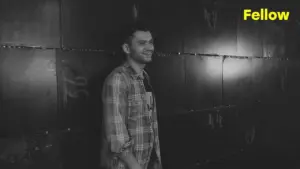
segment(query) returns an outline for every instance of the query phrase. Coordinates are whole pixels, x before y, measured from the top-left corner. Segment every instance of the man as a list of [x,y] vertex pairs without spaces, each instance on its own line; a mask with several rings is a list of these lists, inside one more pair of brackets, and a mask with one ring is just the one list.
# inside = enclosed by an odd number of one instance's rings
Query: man
[[144,69],[147,63],[152,62],[152,55],[154,51],[153,39],[150,31],[140,23],[135,23],[129,30],[122,46],[123,51],[126,56],[125,62],[120,66],[114,69],[108,76],[105,81],[102,93],[103,108],[103,140],[101,156],[102,156],[102,167],[113,169],[156,169],[161,168],[161,163],[159,137],[157,119],[156,104],[152,88],[149,82],[149,77]]

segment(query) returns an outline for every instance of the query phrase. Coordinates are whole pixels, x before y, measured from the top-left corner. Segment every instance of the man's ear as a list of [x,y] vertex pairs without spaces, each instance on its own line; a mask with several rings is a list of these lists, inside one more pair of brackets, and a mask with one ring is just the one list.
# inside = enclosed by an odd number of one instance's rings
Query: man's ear
[[127,54],[131,53],[130,52],[129,45],[126,43],[125,42],[122,46],[123,51]]

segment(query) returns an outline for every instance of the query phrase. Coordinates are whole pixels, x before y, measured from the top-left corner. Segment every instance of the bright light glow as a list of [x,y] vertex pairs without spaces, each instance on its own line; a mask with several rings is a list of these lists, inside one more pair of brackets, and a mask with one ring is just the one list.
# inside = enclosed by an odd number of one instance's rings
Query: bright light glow
[[207,74],[212,78],[219,78],[221,77],[222,65],[222,59],[220,58],[207,58],[206,63],[206,69],[205,69]]
[[27,77],[29,81],[35,82],[33,83],[36,85],[47,85],[48,83],[53,81],[53,72],[46,70],[49,69],[49,63],[50,61],[45,59],[44,57],[35,57],[28,66],[26,70],[24,71],[25,77]]
[[251,61],[250,61],[247,59],[242,59],[226,58],[223,65],[223,75],[224,79],[230,79],[237,78],[241,76],[243,76],[247,74],[252,70],[251,65]]
[[203,46],[204,48],[204,53],[214,54],[225,55],[237,55],[237,47],[236,40],[232,38],[231,34],[227,33],[229,34],[224,34],[216,38],[208,38],[205,45]]
[[237,48],[237,52],[236,52],[238,56],[253,56],[258,52],[254,50],[261,49],[258,47],[262,45],[261,44],[257,45],[259,44],[254,45],[253,42],[257,42],[255,38],[256,37],[249,37],[245,38],[242,36],[241,35],[238,39]]

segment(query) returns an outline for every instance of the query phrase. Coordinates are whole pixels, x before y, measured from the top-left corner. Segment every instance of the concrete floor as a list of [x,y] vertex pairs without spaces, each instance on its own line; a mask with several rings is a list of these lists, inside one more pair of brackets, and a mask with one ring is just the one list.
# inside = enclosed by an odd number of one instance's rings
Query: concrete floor
[[[292,133],[293,130],[287,128],[283,130],[280,126],[276,128],[274,127],[270,130],[263,126],[257,131],[254,143],[250,145],[244,145],[241,133],[235,133],[231,128],[226,133],[224,128],[219,131],[210,130],[200,125],[194,117],[181,117],[175,119],[167,118],[162,120],[160,127],[161,134],[161,151],[164,169],[261,169],[272,168],[295,169],[300,169],[299,143],[300,139],[296,137],[298,133]],[[67,135],[64,139],[62,150],[62,160],[65,164],[63,169],[96,169],[99,162],[99,131],[89,133],[81,134],[76,133]],[[40,161],[32,164],[15,165],[0,163],[0,169],[60,169],[58,164],[47,161]],[[277,131],[272,135],[271,130]]]
[[270,149],[255,149],[257,150],[252,149],[241,153],[241,154],[235,156],[227,159],[214,162],[213,162],[198,168],[213,169],[257,169],[274,168],[278,168],[293,169],[300,168],[298,160],[294,153],[293,155],[278,152],[274,152]]
[[[299,155],[297,158],[297,151],[293,150],[279,151],[276,148],[256,145],[247,146],[243,151],[236,149],[235,150],[231,148],[221,150],[213,149],[207,155],[211,154],[210,159],[206,161],[204,157],[203,152],[199,152],[199,157],[196,153],[184,154],[189,151],[183,152],[163,154],[164,169],[256,169],[277,168],[292,169],[296,169],[300,168],[300,164]],[[19,165],[0,163],[0,168],[3,169],[60,169],[58,165],[52,162],[46,161],[39,161],[34,163],[24,163],[21,165]],[[79,169],[83,168],[92,169],[97,169],[96,165],[91,165],[91,160],[79,157],[81,156],[86,156],[78,151],[79,152],[73,153],[73,157],[69,156],[69,159],[74,159],[68,162],[69,164],[63,169]],[[221,157],[222,152],[224,152],[223,157]],[[88,154],[88,156],[92,156],[92,154]]]

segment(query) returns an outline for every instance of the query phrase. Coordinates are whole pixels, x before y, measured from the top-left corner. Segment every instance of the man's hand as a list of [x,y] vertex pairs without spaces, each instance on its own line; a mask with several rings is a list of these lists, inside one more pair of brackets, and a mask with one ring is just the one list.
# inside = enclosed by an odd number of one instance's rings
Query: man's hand
[[162,169],[162,165],[157,161],[156,161],[153,166],[153,169]]
[[136,164],[132,166],[131,165],[130,169],[142,169],[142,167],[138,164]]
[[129,168],[130,169],[143,169],[138,162],[131,152],[127,153],[123,152],[121,156],[120,156],[121,158]]
[[148,169],[162,169],[162,166],[158,160],[155,161],[151,162],[150,162],[148,166]]

